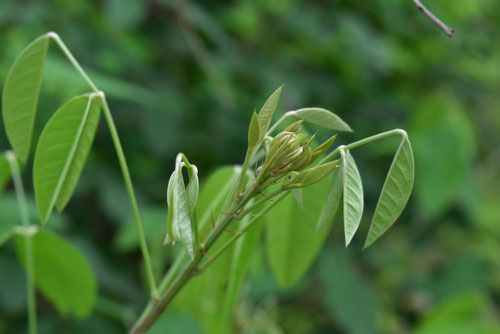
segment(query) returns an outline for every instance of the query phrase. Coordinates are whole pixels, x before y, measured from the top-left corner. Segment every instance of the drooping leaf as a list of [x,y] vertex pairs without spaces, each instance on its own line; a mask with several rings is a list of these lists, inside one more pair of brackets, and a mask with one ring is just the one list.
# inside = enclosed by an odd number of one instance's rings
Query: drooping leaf
[[195,166],[189,168],[190,178],[187,188],[184,183],[182,169],[187,166],[183,160],[183,155],[179,154],[176,159],[176,167],[170,178],[167,190],[167,201],[169,208],[169,212],[167,220],[167,233],[164,244],[169,244],[177,242],[182,242],[189,256],[194,260],[194,234],[193,229],[198,227],[194,225],[195,214],[194,216],[198,194],[199,187],[198,182],[197,170]]
[[350,243],[354,235],[358,228],[362,216],[364,204],[363,195],[363,189],[360,174],[353,158],[348,150],[343,157],[343,183],[344,225],[346,246]]
[[326,226],[332,222],[337,212],[340,203],[343,187],[343,166],[341,165],[335,168],[333,172],[332,181],[326,200],[321,212],[318,222],[318,229],[320,229],[324,226]]
[[0,194],[1,194],[8,181],[10,180],[11,174],[11,173],[8,161],[5,155],[6,154],[0,154]]
[[265,215],[269,223],[265,224],[266,232],[266,250],[268,259],[274,274],[280,286],[285,287],[290,287],[298,281],[311,265],[328,235],[331,221],[323,225],[321,229],[316,229],[321,210],[325,202],[331,181],[331,176],[315,184],[303,189],[303,207],[298,205],[293,197],[289,195],[284,198],[272,209]]
[[9,72],[2,95],[2,107],[4,124],[9,141],[18,158],[23,162],[27,160],[29,153],[36,111],[41,84],[42,74],[50,38],[45,35],[38,38],[26,47],[17,58]]
[[96,94],[86,94],[73,98],[56,111],[45,127],[40,137],[35,155],[33,176],[34,180],[35,195],[40,218],[44,224],[48,220],[55,204],[61,211],[69,200],[75,188],[87,157],[93,140],[99,119],[101,98]]
[[[44,296],[53,303],[58,311],[63,315],[73,315],[79,318],[87,317],[94,307],[97,297],[97,286],[93,271],[87,259],[79,250],[66,240],[57,235],[46,230],[37,232],[32,238],[35,274],[35,282]],[[25,258],[25,249],[24,245],[25,239],[22,235],[16,239],[16,249],[21,260],[24,264]]]
[[413,186],[414,176],[414,162],[413,155],[410,143],[405,135],[396,153],[383,186],[365,244],[365,248],[369,246],[391,227],[403,210],[408,200]]
[[258,114],[259,128],[260,128],[259,135],[259,142],[261,142],[265,136],[267,131],[269,128],[272,118],[277,106],[279,99],[283,86],[280,86],[268,99],[260,110]]
[[259,120],[258,115],[254,111],[250,124],[248,134],[248,147],[251,148],[255,147],[259,142],[260,134]]
[[303,108],[293,111],[289,112],[289,114],[293,115],[307,122],[323,127],[334,130],[341,131],[352,132],[352,130],[348,124],[343,121],[340,117],[328,110],[321,108]]

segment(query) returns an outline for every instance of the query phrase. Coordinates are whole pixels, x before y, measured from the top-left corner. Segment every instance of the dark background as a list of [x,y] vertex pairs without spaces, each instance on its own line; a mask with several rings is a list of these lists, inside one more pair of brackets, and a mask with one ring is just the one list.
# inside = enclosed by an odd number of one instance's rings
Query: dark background
[[[280,291],[266,266],[254,268],[245,287],[246,294],[236,312],[235,331],[250,333],[474,333],[499,331],[500,267],[499,139],[500,135],[500,2],[496,0],[426,0],[427,6],[456,32],[451,40],[419,12],[411,0],[354,0],[306,1],[284,0],[199,1],[135,0],[70,1],[60,0],[32,1],[0,0],[0,88],[15,57],[32,39],[51,30],[58,33],[99,87],[107,94],[130,168],[146,226],[164,223],[156,219],[166,213],[166,186],[177,152],[183,152],[199,167],[201,180],[219,165],[242,163],[245,151],[250,116],[281,83],[285,85],[277,114],[309,105],[330,109],[347,121],[356,132],[339,135],[337,145],[393,128],[405,128],[413,145],[416,164],[415,188],[409,204],[397,224],[373,246],[362,253],[362,241],[397,143],[387,140],[353,151],[364,183],[366,208],[360,231],[346,251],[340,228],[336,228],[308,275],[293,289]],[[147,293],[138,247],[131,229],[131,211],[105,121],[101,121],[92,151],[74,196],[56,228],[87,254],[99,280],[99,302],[90,319],[62,318],[40,295],[38,311],[41,332],[96,333],[120,333],[146,302]],[[0,333],[25,332],[26,309],[24,275],[10,244],[0,250]],[[46,66],[35,131],[35,139],[52,113],[70,97],[89,90],[56,48],[51,48]],[[163,333],[175,333],[197,324],[188,314],[171,314]],[[0,197],[0,215],[16,209],[11,189]],[[172,253],[167,247],[156,250],[158,268],[164,267]],[[23,172],[27,192],[32,192],[31,164]],[[3,130],[0,134],[0,150],[10,148]],[[265,261],[260,250],[254,262]],[[331,133],[321,131],[319,136],[326,139]]]

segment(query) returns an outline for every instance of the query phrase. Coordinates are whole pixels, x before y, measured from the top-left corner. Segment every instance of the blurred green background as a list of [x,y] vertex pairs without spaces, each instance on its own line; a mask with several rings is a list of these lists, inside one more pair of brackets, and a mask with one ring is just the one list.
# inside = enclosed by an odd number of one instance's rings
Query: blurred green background
[[[455,37],[448,38],[417,10],[412,0],[328,0],[305,1],[291,0],[189,1],[147,0],[48,0],[42,1],[0,0],[0,88],[17,54],[34,38],[51,30],[58,33],[99,87],[106,92],[122,140],[152,246],[157,272],[168,266],[172,258],[172,249],[161,247],[157,230],[164,227],[166,187],[178,151],[184,152],[199,169],[202,180],[220,165],[240,163],[244,157],[250,116],[281,83],[286,84],[277,113],[308,106],[323,107],[339,114],[356,132],[339,135],[337,145],[397,127],[407,129],[415,151],[416,173],[414,192],[403,215],[389,232],[367,251],[361,251],[363,239],[397,143],[388,140],[353,151],[364,183],[366,208],[360,231],[347,251],[343,246],[343,234],[339,220],[309,273],[292,289],[280,290],[266,262],[262,245],[251,260],[250,274],[235,312],[234,333],[499,333],[500,271],[500,6],[499,0],[425,1],[430,10],[455,29]],[[92,151],[75,194],[68,207],[53,226],[87,255],[97,276],[100,296],[92,317],[81,320],[60,316],[49,302],[38,296],[40,333],[123,333],[148,299],[139,248],[133,233],[130,207],[105,121],[101,121]],[[11,243],[0,250],[0,333],[26,333],[25,277]],[[51,48],[46,66],[35,130],[35,139],[52,113],[70,97],[88,90],[56,48]],[[198,319],[187,313],[169,312],[155,329],[161,333],[201,333]],[[0,197],[0,219],[18,215],[11,184]],[[26,189],[32,191],[31,164],[23,170]],[[3,129],[0,133],[0,150],[10,148]],[[326,138],[331,134],[323,130],[318,136]]]

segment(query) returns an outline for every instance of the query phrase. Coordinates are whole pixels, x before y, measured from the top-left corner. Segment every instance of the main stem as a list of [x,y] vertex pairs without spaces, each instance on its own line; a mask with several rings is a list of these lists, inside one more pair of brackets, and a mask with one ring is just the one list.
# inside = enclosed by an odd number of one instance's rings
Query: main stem
[[[29,334],[37,334],[36,300],[34,281],[34,262],[33,258],[32,235],[27,229],[25,235],[24,233],[25,241],[26,267],[27,277],[27,294],[28,314]],[[29,229],[30,223],[26,199],[18,164],[15,154],[10,151],[6,153],[12,175],[20,213],[23,228]]]
[[[159,297],[155,281],[151,262],[146,240],[143,229],[143,225],[141,220],[137,203],[128,167],[118,134],[108,105],[106,99],[103,94],[103,110],[111,135],[116,151],[123,176],[129,198],[132,208],[141,248],[146,268],[146,272],[152,299],[155,300]],[[53,32],[48,32],[47,36],[55,41],[65,55],[77,71],[84,79],[94,92],[98,93],[101,92],[85,72],[67,47],[57,34]]]
[[[135,325],[129,333],[134,334],[144,333],[149,329],[188,281],[197,273],[199,265],[204,256],[203,252],[208,252],[218,238],[232,222],[237,218],[233,215],[223,215],[223,217],[209,235],[203,245],[203,249],[197,253],[193,261],[187,264],[184,268],[171,283],[166,291],[161,296],[158,301],[151,301],[146,307],[143,313],[137,321]],[[235,202],[231,207],[231,213],[241,210],[256,193],[256,186],[246,190],[239,198],[237,196]]]

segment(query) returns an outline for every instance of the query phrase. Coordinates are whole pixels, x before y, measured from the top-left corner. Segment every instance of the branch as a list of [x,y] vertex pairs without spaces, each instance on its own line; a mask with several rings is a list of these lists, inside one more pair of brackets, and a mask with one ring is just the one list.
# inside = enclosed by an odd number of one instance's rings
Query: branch
[[454,32],[454,30],[453,29],[449,27],[438,18],[423,5],[420,0],[413,0],[419,10],[420,10],[445,33],[448,37],[452,37]]

